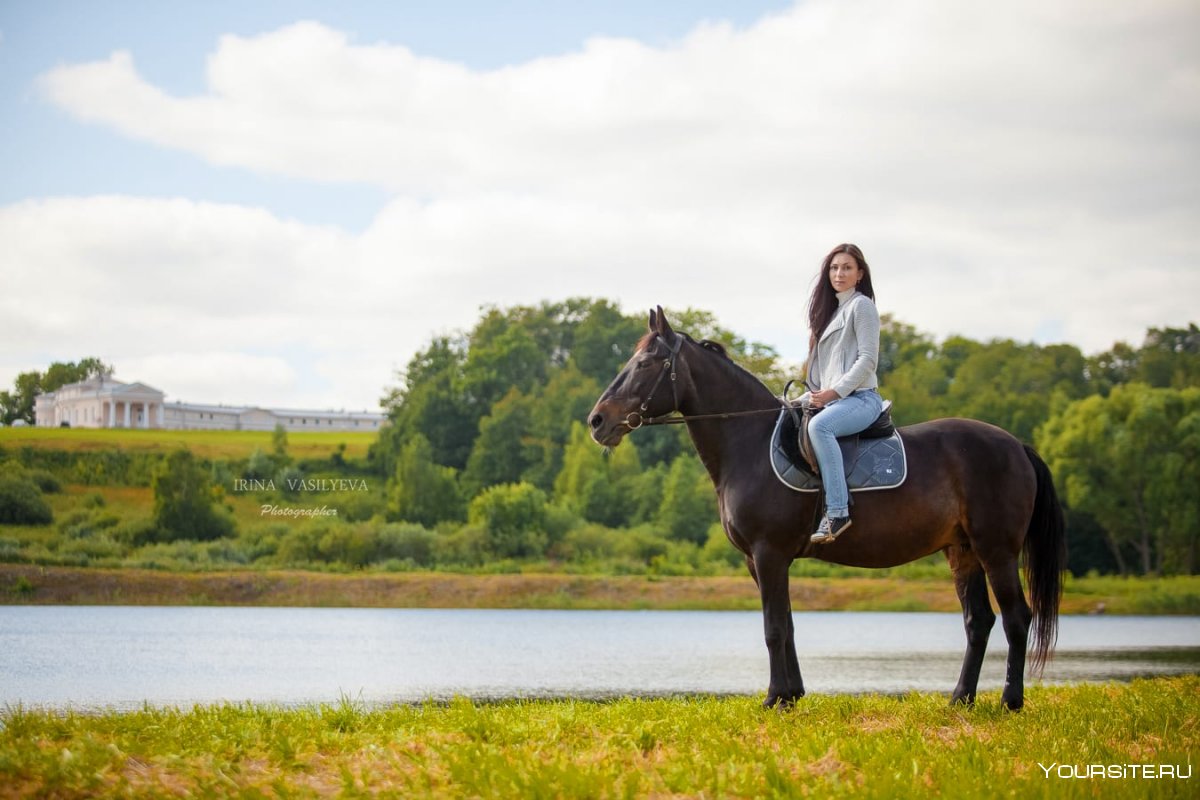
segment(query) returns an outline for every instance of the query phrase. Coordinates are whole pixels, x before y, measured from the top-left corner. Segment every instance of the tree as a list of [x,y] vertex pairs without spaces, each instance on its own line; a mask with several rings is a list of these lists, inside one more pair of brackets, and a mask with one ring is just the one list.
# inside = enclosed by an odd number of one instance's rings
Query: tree
[[390,477],[395,472],[397,459],[402,448],[416,435],[424,436],[430,446],[436,463],[459,470],[464,468],[472,448],[480,416],[476,414],[462,391],[462,373],[467,340],[445,336],[434,339],[428,348],[414,355],[401,375],[402,385],[391,390],[382,402],[389,411],[389,425],[382,429],[379,437],[369,454],[370,460],[382,474]]
[[272,433],[272,445],[273,455],[276,462],[281,467],[286,465],[291,461],[287,451],[288,447],[288,437],[286,429],[281,423],[277,423]]
[[157,529],[157,537],[161,542],[179,539],[198,540],[212,540],[231,535],[234,529],[233,520],[215,509],[215,492],[208,473],[189,450],[181,449],[171,453],[154,473],[152,480],[154,499],[154,518]]
[[503,558],[525,558],[543,555],[549,542],[545,529],[546,513],[546,494],[529,483],[495,485],[486,489],[470,503],[469,522],[481,526],[485,532],[486,547],[495,556]]
[[1121,573],[1130,572],[1129,556],[1133,556],[1142,574],[1195,573],[1197,566],[1197,540],[1200,535],[1200,498],[1194,488],[1200,484],[1200,389],[1159,389],[1136,383],[1116,386],[1108,397],[1094,396],[1075,402],[1050,419],[1038,432],[1039,449],[1064,488],[1067,502],[1074,508],[1092,515],[1103,529]]
[[1095,391],[1105,395],[1115,386],[1123,383],[1140,382],[1159,388],[1183,388],[1200,386],[1200,330],[1195,323],[1190,323],[1187,328],[1150,328],[1141,347],[1136,350],[1124,342],[1118,342],[1109,350],[1088,360],[1088,372],[1095,385]]
[[443,520],[461,520],[464,515],[464,504],[459,490],[455,469],[435,463],[429,441],[418,433],[401,450],[389,489],[388,520],[413,522],[430,528]]
[[618,309],[607,301],[602,300],[592,304],[576,329],[571,354],[571,360],[581,373],[593,379],[599,386],[608,383],[623,364],[632,356],[634,346],[644,332],[645,324],[643,320],[623,315]]
[[492,406],[489,414],[479,421],[479,431],[462,477],[464,496],[472,497],[486,487],[501,483],[515,483],[520,481],[524,473],[542,458],[541,449],[530,439],[533,412],[531,400],[514,387],[502,399]]
[[563,457],[563,468],[556,479],[554,496],[557,503],[586,520],[613,527],[630,524],[637,509],[635,487],[642,473],[637,450],[629,440],[607,454],[594,443],[583,424],[577,421],[572,427],[571,437]]
[[722,345],[731,359],[777,391],[781,391],[788,379],[790,370],[780,363],[778,354],[774,348],[764,343],[749,341],[720,325],[713,314],[707,311],[689,308],[672,316],[674,328],[691,336],[697,340],[709,340]]
[[522,441],[536,456],[535,461],[523,472],[522,479],[536,485],[544,491],[551,492],[556,478],[563,466],[564,455],[574,424],[585,420],[601,390],[599,384],[591,377],[582,373],[571,360],[552,372],[547,383],[530,402],[530,429]]
[[702,546],[707,541],[709,526],[719,521],[714,493],[709,477],[696,457],[690,454],[677,458],[671,465],[664,480],[662,499],[657,521],[666,531],[670,538],[683,541],[689,541]]
[[34,413],[36,396],[41,393],[55,391],[65,385],[97,377],[111,377],[114,368],[93,357],[88,357],[76,362],[53,362],[44,374],[34,371],[20,373],[14,381],[14,392],[0,392],[0,416],[5,424],[10,425],[19,418],[30,424],[35,422]]
[[1032,344],[1019,344],[1010,340],[999,340],[973,348],[954,371],[945,400],[947,412],[992,423],[1008,431],[1023,441],[1032,441],[1035,429],[1046,420],[1052,411],[1088,394],[1084,358],[1078,349],[1069,345],[1040,346]]

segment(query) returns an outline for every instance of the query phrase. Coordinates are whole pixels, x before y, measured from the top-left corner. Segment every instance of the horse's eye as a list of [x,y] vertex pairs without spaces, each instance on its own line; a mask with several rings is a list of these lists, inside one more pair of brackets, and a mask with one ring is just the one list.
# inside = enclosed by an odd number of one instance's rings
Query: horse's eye
[[649,359],[642,359],[637,362],[635,368],[639,370],[646,368],[649,364]]

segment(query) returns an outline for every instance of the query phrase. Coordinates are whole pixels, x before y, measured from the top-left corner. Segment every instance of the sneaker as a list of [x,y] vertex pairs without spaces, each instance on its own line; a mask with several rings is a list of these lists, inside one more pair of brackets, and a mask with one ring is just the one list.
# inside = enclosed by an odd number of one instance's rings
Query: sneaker
[[851,520],[848,516],[831,518],[825,515],[821,521],[816,532],[811,537],[811,542],[818,544],[828,543],[833,541],[851,526]]

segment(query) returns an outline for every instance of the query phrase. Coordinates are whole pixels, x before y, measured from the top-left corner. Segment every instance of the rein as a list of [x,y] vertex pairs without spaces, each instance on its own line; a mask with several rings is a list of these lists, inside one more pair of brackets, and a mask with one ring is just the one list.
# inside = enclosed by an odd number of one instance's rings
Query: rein
[[695,420],[716,419],[724,419],[768,413],[777,413],[780,408],[774,408],[690,415],[676,414],[672,412],[662,416],[650,417],[644,416],[650,402],[664,379],[669,375],[674,405],[678,408],[678,400],[676,387],[677,373],[673,366],[673,360],[677,362],[684,338],[679,336],[663,364],[663,369],[646,398],[640,405],[640,411],[633,411],[626,415],[625,423],[631,430],[636,430],[644,426],[682,424]]

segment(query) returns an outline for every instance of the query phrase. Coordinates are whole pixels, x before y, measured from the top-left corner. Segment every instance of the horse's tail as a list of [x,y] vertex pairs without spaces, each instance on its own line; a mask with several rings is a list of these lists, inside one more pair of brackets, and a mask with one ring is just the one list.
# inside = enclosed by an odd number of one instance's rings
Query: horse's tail
[[1036,452],[1026,444],[1025,451],[1034,468],[1037,486],[1033,513],[1024,542],[1025,572],[1033,613],[1033,629],[1035,641],[1031,667],[1035,670],[1043,669],[1057,639],[1059,605],[1063,589],[1063,577],[1067,561],[1065,528],[1063,513],[1049,468]]

